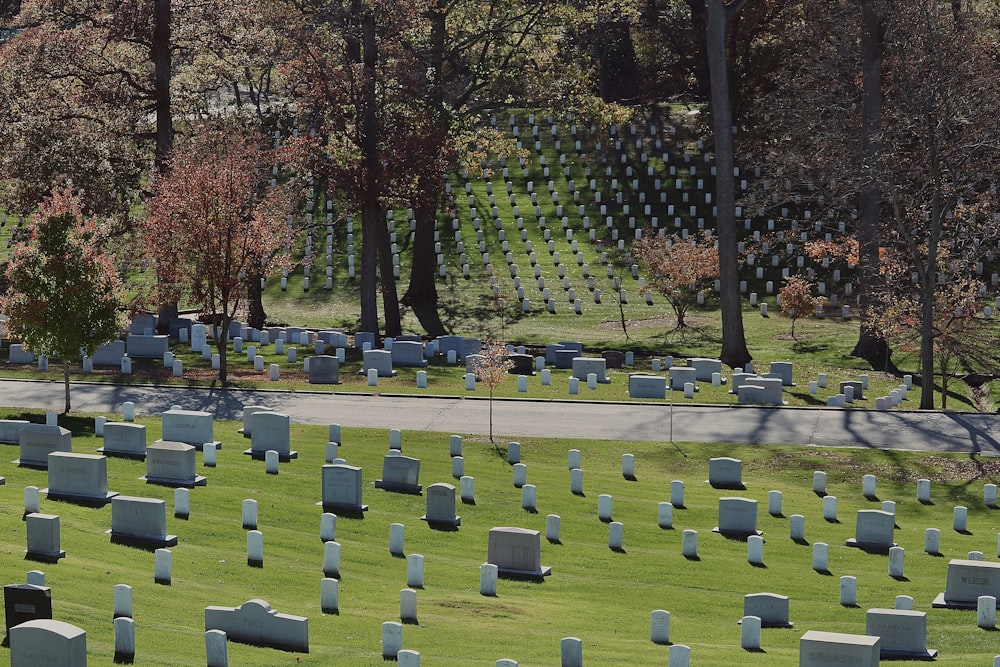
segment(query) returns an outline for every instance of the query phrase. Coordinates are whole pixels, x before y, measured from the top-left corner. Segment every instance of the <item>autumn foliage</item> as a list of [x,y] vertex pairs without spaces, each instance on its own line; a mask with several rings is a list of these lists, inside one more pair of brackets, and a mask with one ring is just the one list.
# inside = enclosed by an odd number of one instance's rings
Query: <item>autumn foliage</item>
[[812,284],[805,279],[797,276],[793,276],[785,279],[785,284],[779,291],[779,296],[781,311],[781,315],[788,317],[792,320],[791,336],[795,340],[795,323],[798,318],[810,316],[826,299],[819,297],[814,297],[811,292]]
[[633,245],[632,252],[647,269],[649,277],[648,289],[654,289],[666,296],[676,316],[678,328],[686,327],[685,316],[690,307],[696,303],[698,291],[710,289],[719,274],[719,257],[717,245],[711,232],[707,231],[683,240],[680,236],[663,236],[645,235]]
[[269,164],[275,158],[253,141],[231,130],[205,127],[180,146],[170,162],[166,176],[156,181],[145,224],[146,251],[156,263],[161,301],[177,299],[195,306],[205,313],[220,316],[222,324],[217,343],[220,356],[220,381],[226,381],[225,348],[229,323],[246,307],[247,281],[268,275],[288,262],[285,251],[291,244],[289,228],[282,218],[288,211],[289,199],[281,189],[268,189]]

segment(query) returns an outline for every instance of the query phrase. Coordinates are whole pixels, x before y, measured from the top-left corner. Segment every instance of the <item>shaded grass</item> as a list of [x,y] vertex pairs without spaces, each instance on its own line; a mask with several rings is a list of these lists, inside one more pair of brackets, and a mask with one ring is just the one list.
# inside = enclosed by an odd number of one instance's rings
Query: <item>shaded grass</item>
[[[109,543],[110,507],[96,509],[43,499],[42,511],[60,515],[65,560],[43,567],[25,560],[20,488],[26,485],[47,486],[45,472],[2,466],[8,484],[0,494],[0,558],[9,583],[22,580],[24,570],[42,568],[53,591],[54,616],[87,629],[91,663],[109,663],[113,654],[111,606],[113,585],[125,582],[134,588],[138,663],[188,666],[204,662],[203,607],[210,605],[235,606],[259,596],[280,612],[310,617],[311,651],[307,656],[230,644],[231,665],[368,665],[380,663],[380,625],[398,618],[398,596],[406,581],[406,563],[388,553],[389,523],[406,525],[406,552],[425,555],[426,585],[418,594],[419,624],[404,627],[404,646],[419,651],[428,663],[486,665],[507,656],[526,664],[559,664],[559,639],[571,635],[583,638],[585,659],[592,664],[662,664],[668,649],[649,643],[649,613],[656,608],[671,610],[672,641],[689,645],[702,664],[796,665],[799,635],[810,628],[863,634],[865,609],[892,606],[895,594],[913,595],[916,609],[928,612],[928,646],[941,650],[940,665],[978,664],[996,652],[995,635],[977,629],[972,613],[930,609],[930,600],[945,587],[947,561],[975,549],[991,555],[996,545],[995,518],[981,503],[981,484],[1000,480],[995,460],[881,451],[680,443],[680,450],[666,443],[523,439],[521,445],[529,483],[537,485],[538,514],[524,513],[505,458],[483,439],[464,439],[465,472],[476,478],[477,505],[457,505],[463,526],[456,532],[433,531],[417,518],[425,513],[425,498],[372,490],[388,440],[385,429],[344,429],[341,454],[364,469],[364,501],[372,509],[361,519],[338,518],[336,535],[343,546],[340,615],[323,616],[319,611],[322,547],[319,538],[320,471],[327,429],[293,424],[293,446],[301,455],[273,476],[240,452],[246,445],[233,422],[216,422],[216,435],[223,443],[218,468],[199,468],[209,485],[191,492],[191,519],[172,519],[172,490],[142,483],[143,463],[111,458],[108,487],[120,493],[166,499],[169,532],[178,534],[172,586],[152,583],[153,553]],[[488,529],[499,525],[521,526],[543,531],[548,513],[561,515],[561,545],[542,540],[542,562],[554,571],[543,583],[501,580],[496,599],[478,595],[479,565],[485,561]],[[879,498],[897,500],[897,542],[906,548],[906,582],[889,578],[886,558],[846,547],[856,509],[881,507],[861,496],[861,475],[877,473]],[[763,591],[790,595],[793,630],[764,630],[761,655],[740,650],[738,624],[744,594]],[[758,525],[765,533],[764,569],[746,562],[746,544],[708,532],[717,522],[718,498],[729,494],[758,499]],[[421,459],[421,483],[451,482],[447,434],[404,432],[403,452]],[[783,515],[804,514],[807,541],[830,543],[830,577],[811,571],[811,547],[788,540],[788,519],[767,515],[767,493],[773,488],[784,491]],[[265,545],[264,570],[247,567],[239,504],[245,498],[256,498]],[[709,457],[724,455],[742,459],[746,491],[716,491],[705,483]],[[608,549],[608,527],[596,518],[597,495],[613,495],[613,518],[625,524],[625,554]],[[669,500],[669,482],[676,479],[686,482],[685,509],[674,510],[674,531],[656,526],[657,503]],[[840,524],[822,521],[822,501],[812,493],[812,472],[818,468],[828,473],[828,492],[839,497]],[[570,494],[566,451],[580,448],[586,497]],[[838,605],[840,575],[858,576],[858,609]],[[81,420],[73,422],[75,452],[92,452],[100,443]],[[941,528],[944,559],[922,554],[923,529]],[[681,557],[681,530],[699,530],[699,561]],[[950,531],[954,504],[968,505],[970,535]],[[917,503],[915,476],[932,478],[932,506]],[[620,456],[635,454],[638,482],[621,477]],[[159,436],[159,421],[145,418],[150,441]],[[12,460],[17,448],[3,447]]]

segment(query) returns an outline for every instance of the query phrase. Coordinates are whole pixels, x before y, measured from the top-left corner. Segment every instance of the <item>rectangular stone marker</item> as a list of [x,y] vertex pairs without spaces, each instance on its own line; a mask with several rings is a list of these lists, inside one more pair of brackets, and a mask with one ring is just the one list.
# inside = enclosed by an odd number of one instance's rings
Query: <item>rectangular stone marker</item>
[[53,452],[71,452],[72,444],[72,433],[63,427],[40,424],[28,424],[19,431],[20,457],[16,462],[19,466],[40,469],[48,469],[48,455]]
[[324,511],[347,512],[360,512],[367,511],[368,507],[362,504],[362,468],[343,464],[322,465],[322,499],[321,503]]
[[290,450],[290,417],[286,414],[270,411],[257,411],[251,417],[251,448],[243,452],[257,459],[264,459],[267,451],[272,450],[278,452],[280,462],[285,462],[298,458],[298,452]]
[[195,447],[189,444],[164,440],[157,440],[147,448],[147,456],[146,461],[147,471],[145,477],[147,483],[186,487],[203,486],[207,483],[205,477],[196,474],[196,452]]
[[744,616],[754,616],[760,618],[761,627],[791,627],[792,625],[789,621],[789,600],[788,596],[765,592],[763,593],[749,594],[744,596]]
[[5,626],[8,640],[11,628],[29,621],[52,618],[52,604],[50,588],[43,585],[23,584],[13,584],[4,586]]
[[880,637],[809,630],[800,637],[800,652],[799,667],[843,667],[847,665],[862,667],[878,667],[880,658]]
[[162,359],[164,352],[168,351],[169,347],[169,338],[165,335],[143,335],[129,334],[126,339],[126,348],[128,356],[134,359],[141,358]]
[[110,343],[98,346],[92,358],[93,367],[120,367],[121,360],[126,352],[125,340],[116,340]]
[[49,498],[66,500],[89,504],[104,505],[118,493],[108,491],[107,480],[107,458],[101,455],[78,454],[70,452],[52,452],[48,458],[48,489],[41,490],[47,493]]
[[745,489],[744,485],[742,481],[742,461],[738,459],[727,457],[716,457],[709,460],[709,483],[713,488],[732,489]]
[[629,376],[629,387],[628,391],[631,398],[639,398],[662,399],[666,399],[666,378],[662,376],[639,373],[631,373]]
[[428,362],[424,357],[424,353],[423,344],[418,341],[409,341],[396,339],[393,343],[391,351],[391,362],[392,366],[405,367],[416,367],[421,368],[427,366]]
[[572,376],[582,381],[586,381],[589,374],[595,374],[599,383],[610,383],[611,381],[606,374],[606,362],[604,358],[581,357],[574,357],[572,361]]
[[159,548],[176,545],[178,540],[176,535],[168,535],[166,531],[166,502],[160,499],[125,496],[117,496],[112,501],[110,537],[112,542],[117,543]]
[[136,459],[144,459],[146,456],[147,438],[145,425],[128,422],[107,422],[104,426],[104,446],[96,451],[106,456],[113,456]]
[[855,537],[847,540],[847,546],[859,548],[868,551],[880,553],[887,553],[890,548],[894,546],[893,537],[895,514],[881,510],[859,510],[857,514],[856,532]]
[[383,459],[382,479],[375,481],[374,487],[396,492],[415,494],[421,493],[422,487],[419,482],[420,459],[397,455],[386,455]]
[[487,563],[497,566],[499,574],[511,577],[539,578],[550,574],[552,568],[540,565],[540,531],[514,527],[496,527],[489,530]]
[[339,361],[336,356],[326,355],[314,355],[307,358],[308,375],[309,383],[314,384],[340,384],[339,377]]
[[225,632],[229,641],[295,652],[309,653],[308,619],[304,617],[282,614],[272,609],[266,601],[259,599],[253,599],[236,608],[216,606],[205,607],[205,630],[220,630]]
[[363,353],[363,367],[359,371],[358,375],[367,375],[370,369],[376,370],[378,377],[395,377],[397,373],[392,366],[392,355],[391,351],[385,350],[365,350]]
[[937,608],[948,608],[971,609],[977,608],[979,596],[1000,597],[1000,563],[994,562],[963,559],[954,559],[949,562],[948,568],[946,590],[935,598],[931,606]]
[[11,444],[20,444],[20,430],[30,423],[25,420],[12,420],[2,419],[0,422],[0,443]]
[[52,665],[60,667],[86,667],[87,663],[86,632],[80,628],[65,622],[51,619],[31,620],[11,628],[9,635],[10,645],[10,667],[40,667],[44,665]]
[[719,524],[713,531],[724,535],[745,536],[763,534],[757,530],[757,501],[753,499],[730,497],[721,497],[719,501]]
[[58,516],[38,513],[30,513],[25,516],[27,535],[27,541],[26,558],[46,562],[56,562],[65,556],[65,551],[61,549],[60,520]]
[[200,452],[205,443],[214,443],[217,449],[221,449],[221,443],[214,438],[214,427],[213,416],[210,412],[174,409],[162,412],[162,440],[185,443],[193,446]]
[[790,362],[779,362],[777,361],[770,364],[770,373],[780,378],[783,386],[794,386],[793,379],[793,364]]
[[420,518],[432,525],[440,525],[458,527],[461,523],[461,517],[455,514],[456,495],[454,486],[446,483],[437,483],[429,486],[427,492],[427,504],[426,514]]
[[866,634],[880,637],[880,657],[884,659],[915,659],[930,660],[937,656],[937,650],[928,650],[926,646],[927,613],[909,610],[873,608],[866,612]]
[[692,358],[688,360],[688,366],[695,369],[695,377],[697,381],[706,382],[711,382],[713,378],[713,373],[722,373],[722,364],[720,360],[708,358]]

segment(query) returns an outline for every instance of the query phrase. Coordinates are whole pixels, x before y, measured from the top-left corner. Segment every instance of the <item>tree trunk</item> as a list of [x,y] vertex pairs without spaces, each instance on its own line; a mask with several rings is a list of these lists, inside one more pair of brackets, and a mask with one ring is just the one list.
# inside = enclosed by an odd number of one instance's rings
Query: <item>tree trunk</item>
[[389,234],[385,220],[381,220],[376,227],[376,231],[378,242],[378,251],[380,278],[383,305],[385,332],[386,336],[394,337],[402,334],[400,309],[396,286],[396,282]]
[[401,302],[412,307],[437,307],[438,297],[436,286],[436,255],[434,251],[434,232],[438,199],[423,194],[434,190],[430,182],[439,180],[424,174],[419,177],[417,186],[418,198],[414,206],[414,215],[416,226],[412,251],[411,271],[408,288]]
[[638,60],[628,21],[602,21],[594,27],[593,45],[598,77],[599,95],[605,102],[618,102],[635,99],[637,95],[638,69]]
[[378,226],[383,224],[379,202],[380,167],[377,150],[377,114],[375,18],[369,10],[362,15],[363,40],[363,59],[364,69],[362,86],[360,146],[364,173],[360,194],[362,225],[361,288],[360,300],[361,310],[361,330],[375,334],[377,344],[379,339],[377,300],[378,274]]
[[725,45],[727,11],[737,11],[743,3],[736,3],[727,8],[722,0],[708,0],[706,41],[711,87],[711,108],[715,149],[717,210],[717,224],[720,270],[720,301],[722,317],[722,342],[721,361],[732,368],[742,368],[752,359],[746,344],[740,299],[735,210],[735,181],[733,177],[734,156],[731,107]]
[[264,276],[256,275],[251,275],[248,279],[248,326],[257,329],[263,329],[266,323],[266,314],[262,302],[262,291],[261,282]]
[[64,409],[64,414],[68,414],[71,410],[70,383],[70,370],[68,361],[63,361],[65,402]]
[[876,370],[898,372],[891,359],[891,351],[886,341],[878,335],[873,325],[878,307],[876,293],[880,283],[880,265],[879,250],[882,185],[879,135],[881,131],[882,105],[882,56],[883,50],[881,18],[875,0],[863,0],[861,7],[862,101],[859,215],[856,235],[859,243],[858,290],[861,321],[858,340],[851,354],[865,360]]
[[223,313],[221,319],[219,336],[217,337],[216,344],[219,356],[219,373],[218,377],[221,385],[225,385],[228,380],[227,351],[229,327],[232,320],[228,314]]
[[155,0],[153,34],[151,43],[150,54],[154,69],[154,98],[156,129],[155,165],[157,174],[165,173],[166,165],[173,147],[173,134],[170,91],[172,73],[171,52],[171,0]]

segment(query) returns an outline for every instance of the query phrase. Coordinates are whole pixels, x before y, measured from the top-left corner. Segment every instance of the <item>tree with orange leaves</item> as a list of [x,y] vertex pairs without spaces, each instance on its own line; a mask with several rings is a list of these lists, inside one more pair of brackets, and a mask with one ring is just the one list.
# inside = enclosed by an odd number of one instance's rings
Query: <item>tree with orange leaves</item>
[[678,328],[686,328],[685,316],[690,307],[696,303],[697,292],[711,288],[719,273],[719,251],[714,237],[708,230],[686,239],[676,235],[670,236],[646,235],[632,245],[632,252],[647,269],[650,282],[646,289],[654,289],[666,296],[675,314]]
[[805,279],[797,276],[791,276],[785,280],[785,284],[779,291],[780,306],[782,315],[788,317],[792,320],[791,337],[795,341],[795,323],[797,319],[808,315],[815,311],[816,307],[820,305],[826,300],[822,297],[814,297],[811,293],[812,284]]
[[166,175],[155,182],[144,230],[147,251],[156,263],[162,300],[188,300],[206,313],[221,316],[221,331],[215,342],[220,356],[219,381],[227,382],[227,348],[229,324],[246,305],[247,280],[257,280],[288,264],[287,249],[291,247],[290,230],[283,218],[291,206],[288,190],[266,188],[267,166],[273,161],[267,150],[239,132],[207,124],[193,134],[173,155]]

